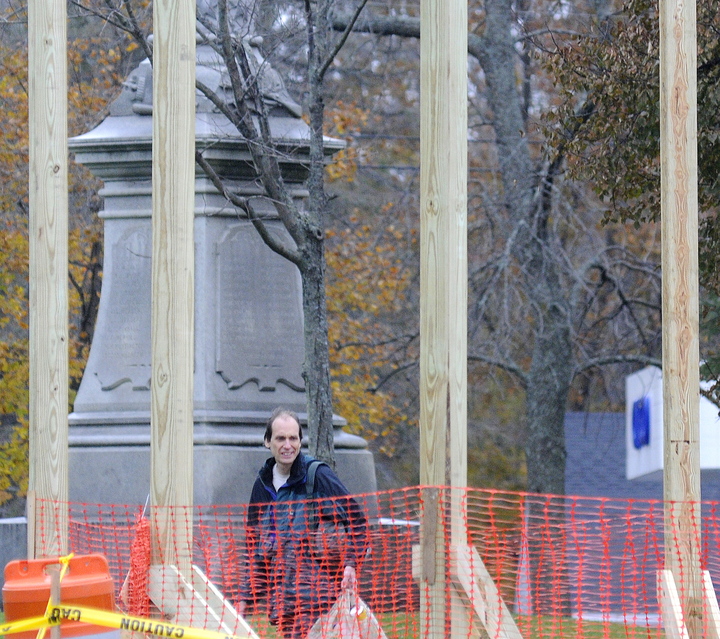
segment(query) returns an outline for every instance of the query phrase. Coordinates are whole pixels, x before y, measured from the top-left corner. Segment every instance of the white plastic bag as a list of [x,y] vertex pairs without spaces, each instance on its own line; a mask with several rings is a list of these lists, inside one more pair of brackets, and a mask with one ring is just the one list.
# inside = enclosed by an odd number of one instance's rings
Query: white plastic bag
[[349,589],[342,592],[330,610],[319,618],[309,631],[306,639],[388,639],[374,615],[358,595]]

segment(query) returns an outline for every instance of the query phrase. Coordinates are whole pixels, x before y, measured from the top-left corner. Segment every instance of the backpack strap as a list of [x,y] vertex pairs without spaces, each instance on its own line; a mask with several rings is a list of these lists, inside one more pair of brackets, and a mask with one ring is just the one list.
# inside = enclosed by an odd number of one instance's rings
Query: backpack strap
[[323,462],[319,460],[313,460],[308,466],[307,474],[306,479],[306,495],[308,498],[311,497],[314,492],[315,486],[315,477],[317,469]]
[[[306,499],[311,500],[315,489],[315,477],[317,468],[325,462],[318,460],[314,460],[309,463],[306,478]],[[316,503],[312,502],[309,506],[309,511],[308,522],[310,530],[316,530],[318,527],[319,521]]]

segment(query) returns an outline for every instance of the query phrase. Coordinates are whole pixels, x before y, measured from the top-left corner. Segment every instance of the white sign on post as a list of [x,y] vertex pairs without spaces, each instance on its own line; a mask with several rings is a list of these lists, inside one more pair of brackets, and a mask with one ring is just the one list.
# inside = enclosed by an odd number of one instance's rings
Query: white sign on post
[[[658,367],[648,366],[626,378],[626,479],[635,479],[663,469],[663,403],[662,372]],[[699,396],[700,458],[700,469],[720,469],[720,420],[717,407],[704,397]]]

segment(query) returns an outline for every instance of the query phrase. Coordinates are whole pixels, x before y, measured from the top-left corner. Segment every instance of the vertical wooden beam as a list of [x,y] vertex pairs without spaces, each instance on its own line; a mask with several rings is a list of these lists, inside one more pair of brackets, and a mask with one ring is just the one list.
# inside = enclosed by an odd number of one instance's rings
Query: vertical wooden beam
[[697,239],[698,217],[697,190],[697,156],[696,29],[695,2],[691,0],[660,0],[660,63],[662,266],[663,279],[662,302],[663,326],[664,496],[666,503],[665,532],[665,566],[672,572],[678,586],[681,605],[689,635],[694,638],[702,636],[702,576],[700,562],[700,525],[699,411],[698,268]]
[[[61,582],[62,564],[55,564],[46,567],[45,571],[50,577],[50,606],[60,606],[61,602]],[[61,639],[61,630],[59,625],[51,626],[50,633],[51,639]]]
[[189,579],[191,575],[193,480],[194,237],[195,113],[195,0],[154,0],[153,83],[154,100],[153,109],[152,315],[151,324],[152,348],[151,415],[151,502],[153,506],[153,562],[174,565]]
[[29,331],[30,371],[29,426],[30,457],[29,488],[39,500],[58,502],[58,507],[45,506],[44,512],[47,516],[36,522],[34,554],[40,556],[67,554],[68,451],[68,179],[67,110],[66,0],[28,0],[29,58],[29,260]]
[[[467,282],[467,0],[421,0],[421,162],[420,185],[421,227],[420,391],[421,395],[420,422],[420,482],[424,485],[466,488]],[[443,525],[430,526],[425,516],[420,547],[423,554],[421,581],[421,618],[430,622],[421,631],[423,636],[444,637],[447,611],[446,592],[450,592],[452,636],[466,635],[467,615],[462,613],[462,602],[453,588],[446,588],[445,563],[449,555]],[[464,544],[463,490],[451,490],[450,504],[440,502],[438,512],[443,521],[449,516],[450,544]],[[445,474],[449,461],[449,477]]]

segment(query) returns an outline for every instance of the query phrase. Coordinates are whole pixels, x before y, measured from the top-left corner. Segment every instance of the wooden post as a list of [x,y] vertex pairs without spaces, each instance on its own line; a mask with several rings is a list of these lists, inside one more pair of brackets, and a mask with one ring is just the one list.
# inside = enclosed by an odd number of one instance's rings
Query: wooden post
[[29,381],[29,490],[33,491],[37,499],[58,502],[60,506],[44,508],[50,516],[36,522],[32,557],[67,554],[68,451],[68,174],[67,117],[66,0],[30,0],[28,5],[29,103],[29,325],[30,376]]
[[697,235],[698,219],[697,190],[697,156],[696,31],[695,2],[688,0],[660,0],[660,68],[662,264],[663,281],[662,300],[663,329],[664,495],[666,502],[665,531],[665,567],[672,572],[679,589],[679,597],[689,635],[694,639],[702,636],[702,576],[700,562],[700,532],[699,406],[698,275]]
[[153,506],[153,562],[177,566],[186,579],[191,577],[193,478],[194,235],[195,117],[195,0],[154,0],[153,81],[153,141],[152,284],[151,473],[151,502]]
[[[420,482],[424,485],[466,488],[467,287],[467,0],[421,0],[421,161],[420,184],[421,227],[420,390]],[[421,630],[422,636],[445,637],[446,592],[451,592],[452,636],[466,635],[467,615],[454,588],[446,588],[445,563],[449,555],[445,542],[443,525],[432,525],[424,516],[420,548],[423,556],[420,562],[421,619],[430,621]],[[441,501],[436,511],[442,522],[450,517],[451,545],[464,545],[463,490],[451,490],[450,505]],[[449,454],[449,478],[445,475]]]
[[[60,606],[62,597],[61,596],[61,582],[62,564],[55,564],[46,567],[45,571],[50,575],[50,606]],[[50,633],[51,639],[61,639],[61,629],[59,625],[51,627]]]

